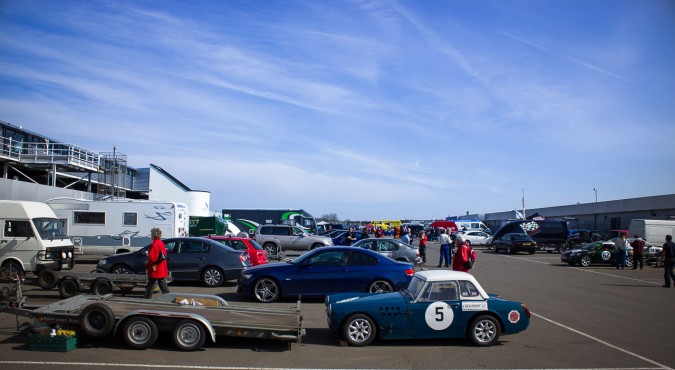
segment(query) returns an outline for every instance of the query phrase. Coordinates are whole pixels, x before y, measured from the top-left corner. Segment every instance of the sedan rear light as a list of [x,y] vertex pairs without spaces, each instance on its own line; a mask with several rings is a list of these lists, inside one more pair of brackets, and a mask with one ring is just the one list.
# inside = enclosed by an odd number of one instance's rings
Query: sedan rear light
[[414,276],[415,272],[414,268],[410,268],[410,269],[405,270],[405,274],[410,277]]

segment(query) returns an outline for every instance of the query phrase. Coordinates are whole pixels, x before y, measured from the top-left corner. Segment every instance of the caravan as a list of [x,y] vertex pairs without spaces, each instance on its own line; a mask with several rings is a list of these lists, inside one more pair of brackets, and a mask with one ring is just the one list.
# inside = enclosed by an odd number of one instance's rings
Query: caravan
[[53,210],[56,215],[63,223],[68,234],[72,237],[76,253],[91,255],[107,255],[135,251],[151,243],[150,229],[157,227],[161,229],[163,238],[186,236],[189,228],[189,214],[187,206],[183,203],[164,201],[155,201],[120,199],[95,201],[69,198],[55,198],[45,201]]
[[72,243],[58,221],[53,211],[45,203],[24,201],[0,200],[0,266],[10,271],[22,275],[26,272],[32,272],[36,274],[45,269],[57,270],[72,269],[74,263]]

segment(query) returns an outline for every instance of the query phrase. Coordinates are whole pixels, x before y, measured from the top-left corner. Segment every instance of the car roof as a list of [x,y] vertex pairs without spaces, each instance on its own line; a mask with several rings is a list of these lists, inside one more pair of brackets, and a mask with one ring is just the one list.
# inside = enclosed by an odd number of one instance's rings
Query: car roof
[[444,281],[452,280],[465,281],[471,281],[478,290],[483,297],[487,299],[488,295],[477,281],[474,276],[468,273],[459,271],[449,270],[426,270],[422,271],[415,272],[415,276],[429,282]]

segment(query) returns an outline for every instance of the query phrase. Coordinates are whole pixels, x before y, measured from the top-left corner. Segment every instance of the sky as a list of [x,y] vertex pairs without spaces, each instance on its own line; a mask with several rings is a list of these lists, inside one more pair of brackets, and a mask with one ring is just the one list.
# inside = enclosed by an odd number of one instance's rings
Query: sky
[[302,208],[314,215],[336,214],[340,220],[430,219],[522,209],[523,193],[526,209],[593,202],[603,201],[674,193],[675,178],[675,2],[670,0],[557,0],[273,1],[142,1],[0,1],[0,119],[53,139],[96,151],[125,153],[130,167],[160,166],[192,189],[211,192],[211,211],[227,208]]

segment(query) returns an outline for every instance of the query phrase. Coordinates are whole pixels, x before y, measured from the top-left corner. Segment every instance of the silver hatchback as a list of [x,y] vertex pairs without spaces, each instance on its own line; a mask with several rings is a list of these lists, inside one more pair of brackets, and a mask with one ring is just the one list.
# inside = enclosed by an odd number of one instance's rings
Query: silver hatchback
[[398,261],[403,261],[412,263],[416,265],[420,265],[422,261],[420,255],[418,247],[405,243],[399,239],[379,238],[369,238],[367,239],[363,239],[353,244],[352,247],[359,247],[369,249]]

